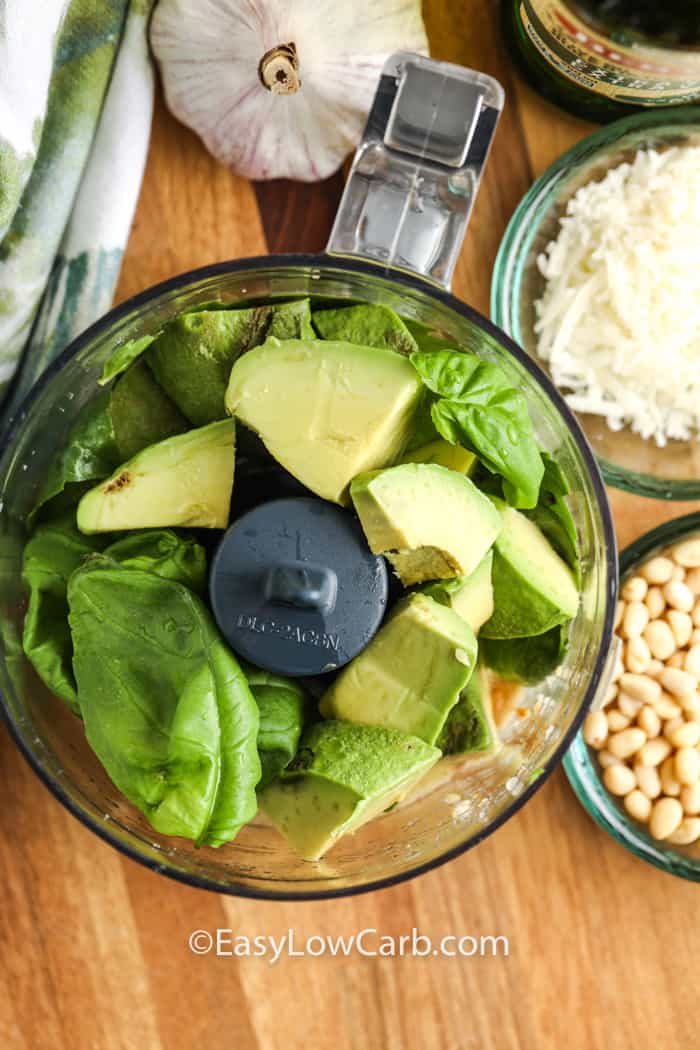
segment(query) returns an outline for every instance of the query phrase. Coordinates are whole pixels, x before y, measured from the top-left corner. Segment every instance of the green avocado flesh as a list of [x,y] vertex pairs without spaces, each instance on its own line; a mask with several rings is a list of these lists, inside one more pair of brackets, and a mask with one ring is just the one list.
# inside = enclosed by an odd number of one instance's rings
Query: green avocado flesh
[[420,381],[409,361],[395,352],[345,343],[304,340],[281,341],[272,338],[243,356],[234,364],[226,396],[226,410],[258,434],[272,456],[304,485],[323,499],[345,503],[348,485],[359,473],[394,462],[405,444],[420,394]]
[[270,310],[266,306],[242,310],[208,310],[198,313],[184,314],[172,321],[146,352],[145,359],[158,382],[186,417],[197,427],[225,417],[224,397],[232,365],[241,354],[262,340],[269,321]]
[[77,523],[82,533],[92,533],[164,526],[185,526],[223,529],[227,526],[234,473],[234,422],[225,420],[168,439],[145,449],[119,467],[112,476],[87,492],[78,504]]
[[439,438],[404,454],[401,459],[401,463],[434,463],[463,474],[470,475],[478,463],[477,457],[473,454],[459,445],[453,445],[443,439]]
[[441,756],[439,750],[410,735],[385,728],[332,721],[313,725],[302,737],[296,759],[280,778],[260,792],[258,798],[259,806],[305,860],[317,860],[333,846],[341,836],[357,829],[402,799]]
[[471,676],[477,657],[477,642],[469,626],[452,610],[421,594],[414,594],[405,600],[392,614],[362,653],[343,669],[321,700],[320,711],[324,717],[387,727],[413,734],[431,744],[435,742],[451,709]]
[[418,349],[418,345],[400,317],[390,308],[376,304],[362,304],[355,306],[317,311],[313,313],[313,323],[322,339],[348,342],[359,345],[388,349],[408,355]]
[[489,499],[466,477],[438,464],[404,464],[358,476],[352,483],[350,493],[371,550],[388,557],[405,586],[430,580],[466,576],[473,572],[494,542],[501,528],[500,516]]
[[449,606],[468,623],[476,635],[485,622],[492,616],[494,609],[493,587],[491,577],[494,550],[490,550],[472,573],[466,577],[458,577],[452,580],[431,584],[423,588],[423,592],[441,603]]
[[478,667],[474,672],[456,704],[450,712],[436,743],[445,755],[481,753],[492,753],[499,749],[501,744],[494,721],[487,673],[484,668]]
[[482,628],[482,635],[487,638],[519,638],[539,635],[575,617],[579,603],[579,595],[571,570],[551,546],[539,528],[522,513],[499,502],[503,528],[496,541],[492,572],[494,600],[494,612]]

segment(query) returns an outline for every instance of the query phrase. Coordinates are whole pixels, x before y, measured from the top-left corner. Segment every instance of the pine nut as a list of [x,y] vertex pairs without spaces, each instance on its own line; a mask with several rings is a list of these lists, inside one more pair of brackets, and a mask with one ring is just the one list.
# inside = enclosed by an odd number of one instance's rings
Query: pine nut
[[685,722],[670,733],[667,738],[672,745],[677,748],[695,748],[700,742],[700,724],[693,722]]
[[682,648],[688,644],[693,630],[693,625],[691,617],[687,613],[674,609],[670,609],[667,614],[667,620],[678,648]]
[[700,681],[700,645],[694,645],[685,653],[684,670],[691,675],[698,681]]
[[610,765],[604,770],[603,777],[603,782],[607,790],[612,794],[618,796],[624,796],[630,793],[636,786],[636,778],[634,772],[627,766],[623,764]]
[[639,727],[632,727],[613,733],[608,742],[608,750],[614,755],[620,758],[626,758],[634,754],[642,748],[646,741],[646,734]]
[[691,568],[686,574],[685,583],[690,588],[694,595],[700,595],[700,568]]
[[680,800],[685,813],[689,815],[695,815],[700,814],[700,782],[696,782],[695,784],[683,786],[680,793]]
[[691,618],[695,628],[700,627],[700,602],[693,609],[691,614]]
[[645,600],[651,619],[656,619],[662,615],[666,607],[666,603],[661,588],[657,586],[651,586],[648,591]]
[[617,683],[625,671],[621,653],[618,651],[616,657],[612,675],[611,678],[612,683]]
[[667,583],[671,578],[674,566],[671,560],[662,556],[656,556],[648,561],[640,567],[639,574],[650,584],[654,585]]
[[679,826],[683,818],[683,810],[679,801],[674,798],[660,798],[653,805],[650,817],[649,826],[651,836],[658,840],[667,839]]
[[679,580],[671,580],[663,587],[663,595],[668,605],[675,609],[688,613],[694,608],[694,597],[692,592],[687,585]]
[[686,697],[691,696],[697,691],[697,681],[691,674],[678,668],[666,667],[662,672],[659,678],[659,681],[663,688],[676,697]]
[[654,701],[660,698],[662,691],[660,683],[654,679],[647,676],[626,672],[620,677],[619,684],[621,688],[626,694],[647,704],[654,703]]
[[658,678],[664,667],[664,665],[659,659],[652,658],[652,659],[646,672],[647,676],[654,678]]
[[620,633],[624,638],[629,639],[639,637],[646,627],[649,621],[649,612],[647,606],[641,602],[629,602],[624,613],[620,629]]
[[632,719],[621,712],[617,707],[606,712],[606,721],[610,732],[616,733],[624,730],[630,726]]
[[695,747],[682,747],[675,753],[675,762],[674,766],[676,778],[681,785],[691,785],[697,782],[700,778],[700,754]]
[[668,796],[677,797],[680,795],[681,785],[677,780],[675,776],[674,759],[670,754],[664,761],[659,768],[659,775],[663,793]]
[[635,819],[641,822],[647,822],[650,816],[652,807],[652,803],[645,793],[638,789],[635,789],[625,796],[623,804],[628,813]]
[[623,693],[620,693],[617,698],[617,705],[622,714],[631,719],[635,719],[643,705],[639,700],[630,697]]
[[682,566],[678,565],[674,565],[671,576],[671,582],[680,582],[684,581],[685,577],[685,570]]
[[584,722],[583,731],[583,736],[586,743],[591,747],[597,750],[601,749],[607,739],[608,733],[608,723],[605,714],[601,711],[595,711],[588,714]]
[[606,707],[615,700],[618,694],[618,689],[616,684],[612,683],[608,688],[608,689],[603,700],[602,707],[604,708]]
[[638,760],[643,766],[657,766],[664,761],[671,752],[671,746],[669,742],[662,738],[658,738],[645,742],[639,751]]
[[625,649],[625,662],[628,670],[634,673],[643,673],[647,672],[652,658],[651,653],[647,644],[643,637],[639,636],[630,639],[627,643]]
[[613,755],[606,749],[603,749],[598,752],[597,758],[601,767],[606,768],[612,765],[620,764],[624,764],[622,760]]
[[671,743],[671,737],[675,731],[686,724],[685,720],[681,716],[664,721],[663,729],[663,737]]
[[655,709],[649,705],[644,705],[637,716],[637,723],[641,729],[645,732],[648,738],[651,739],[658,737],[661,731],[661,720]]
[[696,841],[700,836],[700,819],[693,817],[689,817],[683,819],[676,830],[667,837],[667,841],[676,845],[689,845]]
[[652,655],[656,660],[664,661],[670,658],[677,649],[677,644],[670,624],[662,620],[657,619],[650,622],[646,627],[643,633],[643,638],[646,642]]
[[683,698],[680,702],[683,709],[686,720],[690,722],[695,722],[700,720],[700,697],[697,693],[690,697]]
[[634,767],[634,771],[636,776],[639,789],[651,800],[656,799],[661,793],[661,783],[657,767],[653,766],[645,766],[638,763]]
[[[700,644],[700,630],[697,625],[691,636],[690,642],[691,646],[695,645]],[[694,623],[695,620],[693,616]]]
[[621,595],[624,600],[628,602],[640,602],[644,600],[648,590],[648,582],[642,577],[637,575],[629,578],[625,581],[621,588]]
[[695,537],[681,541],[673,546],[669,552],[670,556],[677,564],[686,568],[695,568],[700,567],[700,538]]
[[661,698],[654,703],[654,708],[661,719],[670,720],[680,718],[682,710],[679,704],[666,694],[663,694]]
[[682,670],[683,669],[684,659],[683,652],[677,651],[667,660],[666,666]]

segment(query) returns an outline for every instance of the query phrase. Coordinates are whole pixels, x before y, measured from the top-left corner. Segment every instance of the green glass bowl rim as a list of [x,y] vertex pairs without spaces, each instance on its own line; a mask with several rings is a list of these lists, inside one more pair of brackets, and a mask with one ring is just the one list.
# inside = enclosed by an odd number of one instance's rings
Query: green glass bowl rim
[[[603,786],[580,729],[562,762],[567,777],[579,801],[590,817],[617,842],[636,856],[665,872],[693,882],[700,882],[700,856],[696,861],[654,840],[642,831],[641,827],[618,806]],[[620,582],[641,561],[657,551],[693,533],[700,532],[700,510],[670,520],[645,533],[620,553]],[[593,788],[606,805],[602,810]]]
[[[535,181],[516,207],[501,240],[492,273],[490,304],[490,316],[492,321],[522,347],[518,320],[511,312],[511,303],[518,297],[506,294],[511,287],[519,287],[524,264],[540,218],[547,205],[552,185],[559,181],[559,177],[593,159],[598,151],[633,131],[697,124],[700,131],[700,105],[683,105],[647,111],[618,119],[589,134],[560,155]],[[596,458],[605,482],[615,488],[645,497],[666,500],[691,500],[700,498],[700,479],[677,481],[626,469],[596,453]],[[526,223],[530,226],[523,235],[522,230]]]

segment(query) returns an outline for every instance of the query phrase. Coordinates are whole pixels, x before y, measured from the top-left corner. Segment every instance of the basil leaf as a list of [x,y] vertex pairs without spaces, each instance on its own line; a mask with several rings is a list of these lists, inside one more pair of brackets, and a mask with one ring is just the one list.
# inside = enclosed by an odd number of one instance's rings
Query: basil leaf
[[411,361],[425,384],[439,398],[431,406],[432,421],[439,435],[452,444],[459,444],[476,454],[487,469],[502,478],[503,495],[512,506],[529,509],[536,506],[544,470],[525,398],[510,383],[506,375],[496,366],[473,355],[459,351],[441,350],[411,354]]
[[307,702],[303,689],[293,680],[251,667],[245,667],[246,678],[259,710],[259,726],[257,744],[262,770],[258,791],[270,783],[285,769],[295,756],[304,725]]
[[123,373],[140,357],[159,336],[162,329],[152,334],[146,335],[138,339],[131,340],[119,347],[110,357],[105,364],[98,382],[101,387]]
[[561,469],[554,459],[546,452],[541,452],[544,470],[537,507],[526,512],[528,517],[540,528],[559,555],[565,560],[572,570],[578,587],[580,585],[580,552],[575,523],[565,498],[569,491],[569,486]]
[[146,570],[162,578],[177,581],[202,596],[206,593],[207,563],[205,549],[190,538],[182,537],[170,529],[151,529],[127,534],[106,547],[103,554],[126,567]]
[[479,638],[480,652],[487,666],[493,670],[502,678],[506,680],[533,684],[541,682],[560,666],[568,647],[568,624],[553,627],[539,636],[507,639],[495,639]]
[[255,788],[261,774],[257,749],[258,711],[242,670],[219,634],[204,604],[184,586],[136,568],[126,568],[101,555],[95,555],[74,572],[68,584],[69,617],[74,651],[73,664],[87,740],[116,787],[143,812],[156,831],[216,847],[234,838],[238,831],[256,812]]
[[72,665],[72,647],[68,622],[67,586],[69,577],[87,556],[101,549],[108,540],[107,536],[86,536],[78,531],[73,513],[39,527],[24,548],[22,578],[29,591],[28,605],[24,621],[22,643],[25,654],[44,684],[70,707],[74,713],[80,714]]

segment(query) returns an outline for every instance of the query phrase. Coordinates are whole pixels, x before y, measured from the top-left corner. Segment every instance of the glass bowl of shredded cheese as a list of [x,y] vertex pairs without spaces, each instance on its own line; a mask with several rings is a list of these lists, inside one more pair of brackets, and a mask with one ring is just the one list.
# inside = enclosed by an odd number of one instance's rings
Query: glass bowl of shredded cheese
[[492,319],[541,363],[578,416],[609,484],[649,497],[686,500],[700,498],[700,107],[679,108],[627,117],[593,133],[565,153],[536,181],[515,212],[503,238],[494,269],[491,309]]

